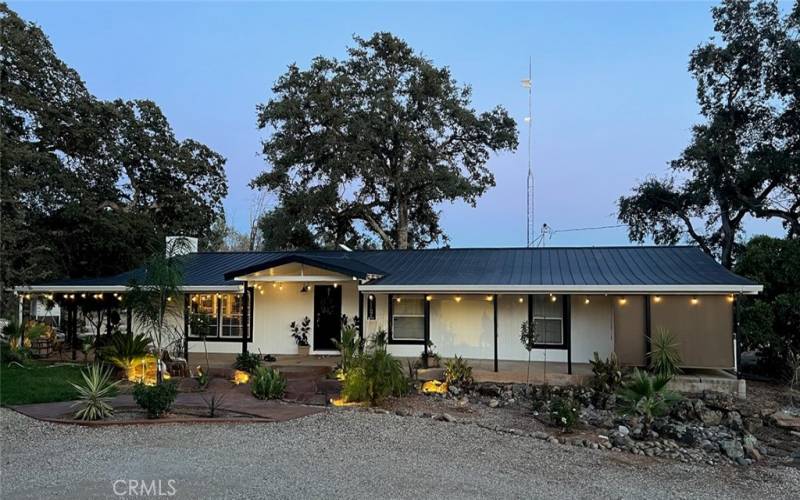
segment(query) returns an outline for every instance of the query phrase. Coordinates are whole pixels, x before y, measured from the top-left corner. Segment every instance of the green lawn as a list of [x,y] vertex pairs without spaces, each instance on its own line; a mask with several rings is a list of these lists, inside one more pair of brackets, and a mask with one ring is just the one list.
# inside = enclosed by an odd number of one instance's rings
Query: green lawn
[[83,380],[81,373],[83,366],[56,366],[40,364],[30,364],[23,368],[15,365],[11,366],[0,366],[0,405],[11,405],[72,400],[76,397],[76,391],[68,382],[79,382]]

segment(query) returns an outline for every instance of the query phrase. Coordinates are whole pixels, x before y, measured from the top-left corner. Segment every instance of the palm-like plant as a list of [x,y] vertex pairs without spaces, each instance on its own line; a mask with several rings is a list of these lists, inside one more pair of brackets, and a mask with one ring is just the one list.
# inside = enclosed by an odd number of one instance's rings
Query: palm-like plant
[[119,333],[115,333],[112,337],[109,345],[103,349],[103,357],[115,365],[127,372],[130,370],[134,361],[141,358],[147,354],[151,341],[149,337],[143,334],[137,335],[132,335]]
[[651,375],[643,371],[635,369],[629,380],[618,393],[622,410],[628,413],[633,413],[642,417],[645,428],[649,428],[654,418],[665,414],[673,404],[680,399],[678,395],[670,391],[666,387],[671,378],[663,375]]
[[[172,337],[180,336],[175,325],[179,324],[182,309],[179,305],[183,299],[181,288],[183,281],[183,260],[181,256],[188,248],[188,241],[184,238],[177,238],[168,243],[166,254],[156,254],[146,263],[141,281],[133,280],[129,285],[130,290],[126,297],[127,303],[130,307],[140,327],[149,337],[159,359],[167,341]],[[162,364],[158,362],[156,374],[157,384],[162,382]]]
[[111,371],[102,368],[100,364],[94,363],[81,372],[84,380],[83,384],[70,383],[79,394],[79,398],[72,406],[78,408],[74,415],[76,419],[93,421],[107,418],[113,414],[113,407],[109,404],[110,398],[114,393],[119,381],[111,381]]
[[664,328],[658,328],[655,334],[651,339],[651,350],[648,354],[653,373],[667,377],[672,377],[680,372],[681,357],[678,349],[679,343],[671,332]]

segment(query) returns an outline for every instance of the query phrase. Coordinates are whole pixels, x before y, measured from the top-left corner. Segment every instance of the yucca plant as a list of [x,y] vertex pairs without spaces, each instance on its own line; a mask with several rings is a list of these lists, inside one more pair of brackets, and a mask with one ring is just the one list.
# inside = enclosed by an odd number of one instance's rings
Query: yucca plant
[[83,384],[69,383],[75,388],[79,395],[79,399],[71,406],[79,409],[73,414],[76,419],[93,421],[107,418],[113,414],[113,408],[109,403],[110,399],[115,393],[119,381],[111,381],[111,370],[105,369],[99,364],[95,363],[81,372],[84,382]]
[[635,369],[629,380],[618,393],[621,408],[624,412],[636,414],[642,417],[644,426],[648,429],[654,418],[665,414],[674,403],[680,400],[680,396],[670,391],[666,387],[672,377],[661,375],[652,375],[638,369]]
[[681,357],[678,349],[679,343],[671,332],[664,328],[657,328],[654,336],[651,337],[651,350],[648,354],[650,361],[650,367],[652,372],[657,375],[661,375],[667,377],[672,377],[680,372]]
[[270,367],[258,367],[253,374],[251,381],[251,390],[253,395],[259,399],[278,399],[284,396],[286,386],[286,381],[278,371]]

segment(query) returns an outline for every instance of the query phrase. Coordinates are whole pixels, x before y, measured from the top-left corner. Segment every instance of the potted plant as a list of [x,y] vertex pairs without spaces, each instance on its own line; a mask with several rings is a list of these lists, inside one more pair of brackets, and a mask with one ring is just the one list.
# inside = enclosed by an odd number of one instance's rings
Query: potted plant
[[434,351],[435,345],[432,341],[428,340],[427,343],[427,351],[424,351],[421,353],[417,363],[420,368],[440,368],[440,356]]
[[308,340],[308,334],[310,330],[310,318],[305,316],[299,325],[294,321],[290,323],[290,332],[298,347],[298,354],[301,356],[308,356],[310,348]]

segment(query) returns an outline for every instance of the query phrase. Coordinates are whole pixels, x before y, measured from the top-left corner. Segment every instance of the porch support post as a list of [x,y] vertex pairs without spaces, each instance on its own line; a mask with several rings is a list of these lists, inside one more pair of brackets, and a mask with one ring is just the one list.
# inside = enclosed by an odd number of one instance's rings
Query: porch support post
[[132,326],[132,308],[129,304],[126,309],[126,330],[128,335],[131,336],[133,335]]
[[72,361],[76,360],[77,329],[77,317],[78,315],[77,306],[74,306],[70,308],[72,315],[71,313],[72,318],[70,322],[70,326],[69,330],[70,332],[68,336],[72,349]]
[[186,361],[188,367],[189,357],[188,359],[189,349],[189,323],[190,301],[190,294],[184,294],[184,329],[183,350],[184,358]]
[[427,300],[427,294],[424,298],[424,353],[425,367],[427,368],[429,364],[428,356],[429,354],[430,332],[430,301]]
[[645,323],[644,327],[645,343],[645,367],[650,367],[650,356],[649,354],[651,350],[651,296],[646,294],[644,302],[644,319]]
[[242,354],[247,354],[248,350],[247,344],[250,332],[249,324],[250,326],[249,316],[250,318],[249,297],[250,291],[245,283],[244,291],[242,295],[242,319],[243,323],[242,336]]
[[106,333],[110,338],[112,328],[111,323],[111,316],[112,308],[109,301],[106,310]]
[[740,296],[734,295],[734,301],[732,309],[733,319],[733,340],[735,352],[735,368],[737,379],[741,379],[743,378],[741,366],[741,353],[739,335],[740,302]]
[[564,328],[564,343],[567,344],[567,375],[572,375],[572,295],[565,295],[562,297],[563,307],[562,311],[563,319],[562,324]]
[[494,372],[498,372],[498,295],[494,293],[493,298],[493,318],[494,340]]
[[363,292],[359,291],[358,294],[358,325],[360,341],[363,343],[364,337],[364,297]]

